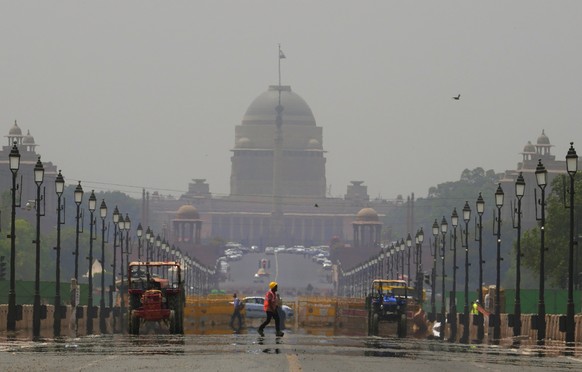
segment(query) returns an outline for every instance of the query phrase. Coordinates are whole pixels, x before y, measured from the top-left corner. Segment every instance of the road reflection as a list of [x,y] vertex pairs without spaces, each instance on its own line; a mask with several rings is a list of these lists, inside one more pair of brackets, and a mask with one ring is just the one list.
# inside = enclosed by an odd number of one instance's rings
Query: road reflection
[[335,336],[289,333],[279,339],[271,332],[262,337],[253,333],[224,335],[142,335],[138,336],[118,335],[109,335],[75,338],[43,339],[37,342],[5,338],[0,341],[0,352],[54,353],[60,355],[94,354],[131,356],[150,355],[197,355],[227,353],[282,354],[310,355],[317,354],[328,355],[361,356],[379,358],[396,358],[432,361],[503,364],[505,365],[546,367],[550,370],[562,369],[582,370],[582,346],[578,345],[574,348],[571,356],[565,356],[565,349],[562,343],[548,341],[544,346],[522,343],[519,348],[512,347],[510,341],[507,346],[480,344],[465,345],[434,340],[428,340],[349,336]]

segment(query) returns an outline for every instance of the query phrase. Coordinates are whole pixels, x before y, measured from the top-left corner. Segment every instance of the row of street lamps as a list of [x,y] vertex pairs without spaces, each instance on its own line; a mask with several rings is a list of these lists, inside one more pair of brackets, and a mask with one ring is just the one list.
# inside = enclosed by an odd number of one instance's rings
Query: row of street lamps
[[[183,269],[186,288],[201,293],[207,291],[216,273],[215,269],[209,269],[193,258],[170,245],[148,227],[145,233],[146,243],[146,261],[152,261],[156,252],[156,260],[174,260],[180,263]],[[15,228],[16,208],[20,206],[15,197],[20,186],[15,182],[20,166],[20,155],[16,142],[9,153],[9,165],[12,175],[12,196],[10,237],[10,281],[8,297],[7,331],[12,332],[16,330],[17,313],[15,284],[16,258],[16,233]],[[40,338],[41,318],[40,277],[40,218],[45,215],[45,191],[40,189],[44,181],[45,171],[39,155],[34,168],[34,181],[37,186],[35,204],[36,216],[35,259],[35,275],[33,305],[33,338]],[[120,247],[120,265],[121,289],[126,290],[124,286],[124,277],[128,274],[126,269],[131,251],[130,239],[131,221],[127,213],[125,219],[116,206],[112,215],[114,226],[113,259],[112,281],[109,293],[109,302],[110,308],[114,307],[113,293],[116,291],[117,247]],[[60,170],[55,179],[55,189],[57,196],[57,221],[56,256],[56,285],[54,301],[54,315],[53,330],[55,337],[60,336],[61,322],[63,315],[60,286],[61,282],[60,262],[61,258],[61,227],[64,223],[61,213],[65,210],[62,198],[65,184],[65,180]],[[87,315],[86,330],[88,335],[93,333],[93,243],[97,234],[97,223],[94,214],[97,209],[97,199],[93,190],[88,199],[88,207],[90,215],[89,232]],[[74,201],[76,205],[76,226],[74,260],[73,302],[75,318],[75,330],[77,330],[77,318],[79,271],[79,236],[83,231],[83,212],[81,208],[84,193],[80,180],[74,191]],[[101,221],[101,297],[99,307],[99,325],[101,333],[106,333],[107,329],[105,319],[109,316],[105,304],[105,256],[107,204],[102,200],[98,210]],[[138,260],[141,260],[141,241],[143,229],[140,223],[136,231],[138,242]],[[121,295],[120,324],[123,324],[123,314],[125,310],[125,296]],[[116,330],[116,320],[113,316],[113,330]],[[119,234],[119,245],[117,243]]]
[[[373,278],[394,278],[393,271],[385,271],[385,259],[390,263],[401,254],[402,258],[402,268],[404,272],[404,239],[391,245],[390,249],[382,249],[380,253],[346,271],[340,270],[340,294],[351,296],[361,296],[366,294],[367,286]],[[573,346],[575,339],[574,304],[573,300],[574,256],[574,182],[578,164],[578,156],[571,142],[566,158],[567,172],[570,178],[569,193],[570,226],[568,260],[568,293],[565,337],[567,346]],[[540,200],[535,194],[536,201],[541,207],[541,217],[537,217],[540,229],[540,252],[538,313],[536,317],[537,339],[538,344],[542,345],[546,337],[545,301],[544,297],[545,287],[545,190],[548,182],[546,169],[540,158],[535,171],[536,182],[541,192]],[[440,319],[442,326],[440,338],[444,338],[444,327],[446,323],[445,252],[445,245],[448,228],[447,219],[443,216],[440,226],[436,218],[432,226],[432,234],[434,238],[434,248],[431,252],[433,263],[430,281],[432,287],[430,321],[437,320],[435,303],[437,268],[437,257],[442,260],[442,302]],[[515,182],[515,193],[517,204],[513,226],[517,230],[516,253],[516,274],[513,336],[521,336],[521,215],[521,204],[525,191],[525,181],[521,171]],[[493,230],[496,240],[496,272],[494,313],[491,317],[493,324],[493,342],[498,343],[501,336],[500,322],[501,306],[500,295],[501,229],[501,210],[504,204],[505,195],[500,183],[494,194],[497,213]],[[471,218],[471,209],[467,200],[462,211],[462,216],[465,226],[461,231],[462,246],[465,250],[465,273],[463,323],[463,331],[460,342],[469,343],[469,291],[468,287],[469,273],[469,265],[468,225]],[[450,340],[455,342],[457,333],[456,284],[457,257],[456,259],[457,229],[459,217],[455,207],[450,218],[453,231],[449,233],[452,241],[453,261],[453,280],[449,318],[451,326]],[[480,192],[476,201],[475,240],[478,244],[479,266],[478,304],[483,304],[483,253],[482,218],[485,208],[485,202]],[[415,257],[417,268],[416,288],[419,300],[422,300],[422,244],[424,236],[421,227],[416,235],[416,252]],[[483,314],[477,314],[477,342],[482,342],[484,335]],[[412,241],[409,233],[406,242],[409,260],[411,255],[410,249]],[[397,262],[396,267],[396,278],[404,276],[399,274]],[[410,273],[406,284],[410,285]]]

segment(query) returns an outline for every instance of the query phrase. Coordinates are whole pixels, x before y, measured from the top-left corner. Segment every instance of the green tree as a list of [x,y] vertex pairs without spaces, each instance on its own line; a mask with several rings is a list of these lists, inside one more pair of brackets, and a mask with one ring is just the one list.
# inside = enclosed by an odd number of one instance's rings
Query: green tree
[[[554,178],[551,185],[551,192],[546,196],[545,239],[544,244],[546,249],[544,262],[546,278],[551,286],[566,288],[568,277],[568,253],[569,247],[570,209],[565,207],[569,202],[569,195],[566,191],[566,203],[564,199],[564,190],[568,190],[570,183],[569,176],[565,175]],[[540,228],[536,227],[524,233],[522,240],[523,265],[535,273],[539,273],[540,261]],[[575,178],[575,202],[575,221],[580,221],[582,200],[582,175],[577,174]],[[580,271],[575,269],[575,273]]]

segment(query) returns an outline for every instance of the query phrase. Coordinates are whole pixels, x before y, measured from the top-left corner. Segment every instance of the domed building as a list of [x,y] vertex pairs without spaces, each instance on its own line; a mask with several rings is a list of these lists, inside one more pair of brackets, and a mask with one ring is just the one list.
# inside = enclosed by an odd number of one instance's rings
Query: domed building
[[356,248],[372,246],[378,246],[381,240],[381,235],[382,223],[377,212],[372,208],[367,207],[360,210],[356,215],[355,221],[352,223],[353,227],[353,244]]
[[[37,145],[34,138],[28,130],[25,136],[22,130],[16,120],[10,128],[7,135],[3,136],[7,139],[7,144],[0,149],[0,191],[5,192],[10,192],[12,185],[11,183],[13,175],[9,167],[9,155],[15,145],[18,150],[20,157],[19,169],[16,174],[16,180],[22,205],[31,205],[35,202],[37,187],[34,181],[34,168],[40,156],[37,152]],[[44,178],[42,187],[46,190],[43,200],[44,206],[47,211],[56,209],[56,197],[54,189],[54,182],[58,173],[57,168],[52,162],[42,159],[44,170]],[[42,230],[48,230],[52,228],[52,221],[48,221],[40,225]],[[26,213],[21,217],[33,222],[34,220],[34,213]],[[53,219],[53,215],[47,212],[45,220]]]
[[175,219],[172,220],[172,228],[174,241],[179,242],[190,242],[196,244],[200,244],[202,223],[198,210],[194,206],[187,204],[189,205],[184,205],[179,208],[176,213]]
[[352,181],[344,198],[327,198],[326,163],[322,128],[317,126],[313,112],[307,103],[288,86],[273,85],[252,100],[239,125],[235,125],[234,142],[231,160],[230,194],[225,197],[213,197],[208,184],[202,179],[194,179],[194,183],[189,183],[189,192],[181,196],[180,201],[195,204],[204,222],[202,229],[202,239],[211,237],[251,245],[302,245],[306,246],[328,244],[332,237],[339,237],[342,241],[351,242],[352,223],[357,212],[370,201],[364,181]]
[[[326,188],[325,163],[322,134],[322,127],[317,127],[313,113],[307,103],[288,86],[269,86],[268,90],[253,100],[243,117],[241,124],[235,127],[235,146],[232,150],[231,196],[243,195],[272,196],[274,192],[274,174],[280,174],[280,196],[325,197]],[[277,108],[281,105],[282,157],[279,170],[275,173],[275,141],[277,129]]]
[[506,170],[503,177],[500,181],[504,190],[513,190],[517,177],[521,173],[526,184],[524,197],[522,201],[522,224],[524,228],[528,228],[536,226],[536,207],[535,203],[534,192],[540,193],[537,183],[535,173],[537,167],[540,161],[547,171],[547,185],[545,189],[546,196],[550,194],[552,180],[556,177],[566,173],[566,167],[565,156],[568,148],[564,146],[563,154],[561,158],[557,159],[551,152],[551,148],[554,147],[543,129],[542,132],[538,137],[535,144],[530,141],[525,145],[521,153],[522,157],[522,161],[518,163],[516,169]]

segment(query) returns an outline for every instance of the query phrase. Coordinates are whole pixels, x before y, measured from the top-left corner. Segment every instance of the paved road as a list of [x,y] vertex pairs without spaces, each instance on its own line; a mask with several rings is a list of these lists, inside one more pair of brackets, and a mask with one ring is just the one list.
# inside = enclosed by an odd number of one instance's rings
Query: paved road
[[[293,297],[296,293],[307,294],[306,289],[309,285],[322,291],[331,291],[332,285],[327,279],[331,275],[331,271],[323,269],[321,265],[313,262],[311,258],[299,254],[283,253],[275,255],[267,255],[256,253],[250,253],[243,256],[240,261],[233,261],[229,262],[231,279],[221,283],[219,288],[224,289],[228,292],[242,291],[245,295],[264,295],[266,289],[268,284],[271,280],[277,280],[280,284],[279,288],[282,295],[286,298]],[[263,258],[270,260],[270,267],[266,270],[271,274],[269,278],[265,278],[263,282],[257,281],[253,274],[257,273],[259,261]]]
[[207,371],[324,371],[367,371],[401,370],[406,371],[578,371],[582,370],[582,346],[577,349],[574,357],[561,355],[561,349],[549,346],[545,348],[525,347],[514,349],[485,345],[464,345],[444,343],[439,341],[368,337],[330,337],[288,333],[283,338],[277,338],[270,332],[263,338],[253,333],[249,334],[213,336],[182,336],[160,335],[137,336],[109,335],[39,342],[0,339],[0,370],[5,371],[134,371],[138,370]]

